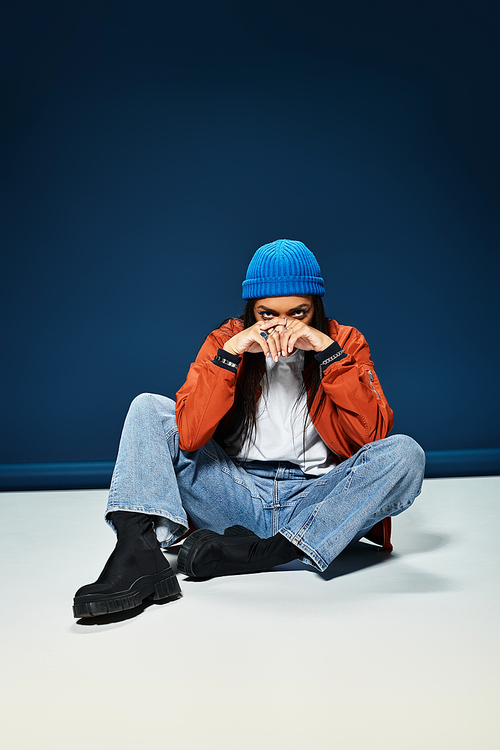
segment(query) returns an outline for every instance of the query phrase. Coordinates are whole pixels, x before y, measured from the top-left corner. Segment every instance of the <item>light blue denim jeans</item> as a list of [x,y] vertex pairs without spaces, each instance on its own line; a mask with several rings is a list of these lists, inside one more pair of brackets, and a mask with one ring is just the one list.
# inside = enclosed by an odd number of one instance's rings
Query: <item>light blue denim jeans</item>
[[421,490],[425,461],[424,451],[413,439],[404,435],[397,435],[365,445],[353,456],[322,476],[305,475],[298,466],[288,462],[240,462],[232,458],[213,440],[194,452],[180,451],[175,413],[175,403],[167,397],[145,393],[135,398],[126,417],[110,489],[106,514],[118,510],[139,512],[154,516],[157,536],[161,546],[167,549],[188,527],[188,516],[196,527],[222,532],[231,525],[240,524],[264,538],[280,533],[306,554],[304,560],[322,572],[350,542],[359,538],[382,518],[397,515],[409,507]]

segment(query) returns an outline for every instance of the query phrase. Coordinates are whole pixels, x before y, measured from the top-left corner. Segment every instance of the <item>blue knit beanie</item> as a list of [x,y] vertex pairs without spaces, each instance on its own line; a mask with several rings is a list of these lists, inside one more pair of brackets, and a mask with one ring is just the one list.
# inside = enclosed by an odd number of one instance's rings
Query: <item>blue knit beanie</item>
[[282,239],[265,245],[258,249],[251,260],[247,270],[246,278],[242,285],[243,289],[243,299],[258,299],[276,296],[303,295],[316,295],[322,297],[325,293],[324,284],[319,265],[314,255],[301,241]]

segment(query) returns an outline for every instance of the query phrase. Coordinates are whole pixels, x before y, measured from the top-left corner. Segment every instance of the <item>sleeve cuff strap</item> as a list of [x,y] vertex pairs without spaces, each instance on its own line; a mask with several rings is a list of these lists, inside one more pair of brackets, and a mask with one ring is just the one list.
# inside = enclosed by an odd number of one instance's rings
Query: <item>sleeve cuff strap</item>
[[238,368],[238,366],[242,359],[240,356],[232,354],[221,348],[219,348],[217,354],[212,361],[216,365],[224,369],[231,371],[236,372]]
[[348,356],[344,349],[334,340],[331,345],[324,350],[315,354],[315,358],[320,365],[321,375],[328,366],[334,362],[340,361]]

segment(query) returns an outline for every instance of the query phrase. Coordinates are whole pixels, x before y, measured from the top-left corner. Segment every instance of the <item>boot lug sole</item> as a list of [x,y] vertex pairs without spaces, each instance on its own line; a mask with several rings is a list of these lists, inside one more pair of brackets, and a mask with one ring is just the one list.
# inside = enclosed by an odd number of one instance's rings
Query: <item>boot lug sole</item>
[[178,554],[177,565],[178,571],[183,574],[190,577],[196,578],[197,576],[194,572],[193,567],[197,554],[202,547],[207,539],[216,538],[221,536],[210,530],[201,529],[194,532],[185,540]]
[[150,598],[154,600],[173,600],[182,596],[181,588],[172,569],[155,574],[142,577],[136,580],[128,590],[111,594],[91,595],[86,595],[74,598],[73,613],[75,618],[93,617],[125,611],[139,606],[145,599]]

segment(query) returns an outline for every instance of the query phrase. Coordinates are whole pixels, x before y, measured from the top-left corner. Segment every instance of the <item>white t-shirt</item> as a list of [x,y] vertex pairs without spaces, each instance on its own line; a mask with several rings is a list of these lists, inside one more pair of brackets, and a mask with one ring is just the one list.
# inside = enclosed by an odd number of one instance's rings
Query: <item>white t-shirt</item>
[[263,377],[263,391],[257,405],[257,418],[256,431],[251,445],[236,445],[236,458],[245,461],[288,461],[296,464],[307,474],[320,475],[329,471],[335,464],[331,453],[312,423],[307,408],[307,396],[305,392],[298,398],[303,386],[304,351],[298,349],[288,357],[280,357],[276,364],[270,357],[266,357],[267,381]]

